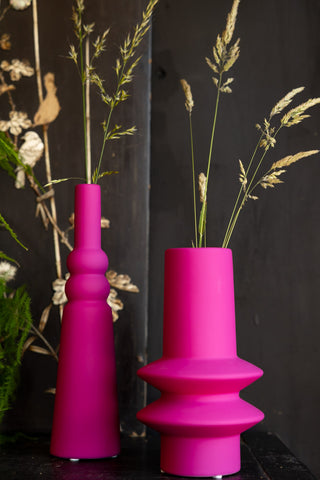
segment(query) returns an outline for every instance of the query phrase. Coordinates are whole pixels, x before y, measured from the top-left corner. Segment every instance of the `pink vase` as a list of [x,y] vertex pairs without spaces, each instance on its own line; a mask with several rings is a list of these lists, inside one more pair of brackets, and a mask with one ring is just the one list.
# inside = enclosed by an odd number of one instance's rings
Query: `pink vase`
[[140,369],[137,375],[161,391],[161,398],[141,410],[137,415],[138,419],[161,433],[161,469],[169,474],[198,477],[229,475],[240,470],[240,434],[263,419],[263,413],[251,405],[239,398],[239,391],[260,377],[264,373],[260,369],[237,357],[235,320],[232,252],[228,249],[212,248],[167,249],[165,256],[164,319],[163,330],[163,354],[162,358]]
[[65,288],[68,300],[63,313],[55,404],[50,453],[59,457],[78,459],[84,458],[89,459],[116,456],[120,449],[120,441],[116,381],[116,372],[113,329],[112,312],[106,301],[110,288],[105,275],[108,265],[107,255],[101,250],[101,194],[99,185],[80,184],[75,187],[75,216],[74,249],[68,257],[67,265],[71,275]]

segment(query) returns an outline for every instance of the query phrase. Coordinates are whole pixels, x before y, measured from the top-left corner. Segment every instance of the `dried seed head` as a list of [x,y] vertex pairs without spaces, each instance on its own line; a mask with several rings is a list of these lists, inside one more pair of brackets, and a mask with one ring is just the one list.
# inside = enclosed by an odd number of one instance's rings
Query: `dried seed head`
[[275,115],[281,113],[291,102],[295,95],[296,95],[302,91],[303,91],[305,87],[299,87],[297,88],[292,90],[283,97],[273,108],[270,113],[269,119],[270,119]]
[[287,156],[278,161],[274,163],[273,164],[271,168],[273,170],[280,168],[286,167],[300,160],[300,159],[308,157],[315,154],[319,153],[319,150],[310,150],[312,151],[308,151],[300,152],[296,154]]
[[302,120],[309,117],[309,115],[303,115],[305,111],[315,105],[320,103],[320,98],[312,98],[292,109],[283,116],[281,120],[281,125],[287,127],[300,123]]
[[201,203],[205,203],[206,201],[206,189],[207,179],[204,173],[201,172],[199,175],[198,180],[199,185],[200,201]]
[[234,0],[231,10],[228,15],[227,18],[226,27],[223,33],[222,34],[222,40],[226,45],[229,44],[232,38],[234,32],[236,21],[240,0]]
[[184,92],[185,96],[185,105],[186,109],[190,114],[192,111],[192,109],[194,105],[191,89],[190,85],[189,85],[185,79],[181,79],[180,82]]
[[247,178],[246,173],[242,162],[239,158],[240,173],[239,176],[239,180],[242,186],[244,192],[246,190],[247,180]]
[[287,170],[280,170],[273,172],[264,176],[260,184],[264,189],[269,188],[267,187],[274,188],[274,185],[277,184],[283,183],[283,181],[278,178],[281,174],[285,172]]

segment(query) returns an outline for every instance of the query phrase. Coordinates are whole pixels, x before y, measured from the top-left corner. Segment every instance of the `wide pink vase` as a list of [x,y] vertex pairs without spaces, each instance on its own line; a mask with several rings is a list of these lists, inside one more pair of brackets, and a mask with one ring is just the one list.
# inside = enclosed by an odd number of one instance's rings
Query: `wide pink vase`
[[165,256],[163,347],[162,358],[140,369],[137,375],[161,391],[161,398],[140,411],[137,416],[140,421],[161,433],[161,469],[169,474],[199,477],[229,475],[240,470],[240,434],[263,419],[263,413],[239,397],[239,391],[260,377],[264,373],[260,369],[237,357],[232,252],[228,249],[212,248],[194,249],[167,249]]
[[68,300],[63,313],[54,414],[50,452],[56,456],[75,459],[85,458],[89,459],[116,456],[120,449],[120,441],[116,381],[116,373],[112,313],[106,301],[110,288],[105,275],[108,265],[107,255],[101,250],[101,194],[99,185],[82,184],[75,187],[75,228],[74,249],[68,257],[67,264],[71,275],[65,288]]

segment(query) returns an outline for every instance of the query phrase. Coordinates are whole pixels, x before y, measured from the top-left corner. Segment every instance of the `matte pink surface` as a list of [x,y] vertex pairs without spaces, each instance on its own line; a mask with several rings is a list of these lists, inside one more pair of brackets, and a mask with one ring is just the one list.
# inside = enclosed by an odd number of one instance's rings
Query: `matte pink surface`
[[262,370],[237,357],[236,342],[232,253],[229,249],[210,248],[198,249],[167,249],[165,256],[164,314],[163,333],[163,357],[139,370],[138,375],[161,391],[161,398],[146,407],[137,414],[138,419],[161,433],[161,469],[168,473],[184,476],[203,476],[228,475],[240,470],[240,434],[263,419],[263,413],[239,397],[239,391],[263,375]]
[[62,324],[55,404],[50,453],[54,455],[67,458],[99,458],[117,455],[120,450],[120,443],[116,380],[116,372],[113,331],[112,312],[106,301],[110,288],[105,276],[108,265],[108,258],[101,249],[101,199],[99,185],[76,185],[75,196],[75,246],[68,258],[67,264],[71,275],[66,286],[68,301],[64,309]]

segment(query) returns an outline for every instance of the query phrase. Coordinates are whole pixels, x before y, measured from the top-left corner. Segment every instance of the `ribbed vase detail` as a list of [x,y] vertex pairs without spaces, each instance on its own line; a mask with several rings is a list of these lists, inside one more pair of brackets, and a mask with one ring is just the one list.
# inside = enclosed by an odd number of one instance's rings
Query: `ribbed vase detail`
[[240,470],[240,434],[263,419],[263,413],[239,397],[239,391],[263,375],[262,370],[237,357],[232,253],[230,249],[211,248],[195,249],[168,249],[165,254],[163,347],[162,358],[140,369],[137,375],[161,391],[161,398],[141,410],[137,419],[161,433],[161,469],[169,474],[198,477],[229,475]]
[[74,250],[69,254],[67,262],[70,277],[66,285],[66,294],[69,300],[64,309],[62,322],[55,404],[50,453],[59,457],[80,459],[85,458],[89,459],[116,456],[120,449],[120,441],[116,381],[116,372],[112,312],[106,301],[110,288],[105,275],[108,265],[108,258],[101,248],[101,194],[99,185],[76,185],[75,193]]

